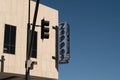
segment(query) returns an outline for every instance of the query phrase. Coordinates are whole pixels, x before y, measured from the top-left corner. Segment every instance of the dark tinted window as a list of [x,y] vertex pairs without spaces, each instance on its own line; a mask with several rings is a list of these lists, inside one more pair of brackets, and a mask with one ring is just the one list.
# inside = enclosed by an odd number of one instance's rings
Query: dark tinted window
[[15,54],[15,50],[16,36],[16,27],[11,25],[5,24],[5,28],[4,37],[4,50],[3,51],[4,53]]
[[31,57],[33,58],[37,58],[37,33],[38,32],[34,31],[34,35],[32,47],[32,53]]
[[35,0],[31,0],[35,2],[37,1]]
[[16,27],[11,27],[11,38],[10,43],[11,45],[15,45],[16,32]]

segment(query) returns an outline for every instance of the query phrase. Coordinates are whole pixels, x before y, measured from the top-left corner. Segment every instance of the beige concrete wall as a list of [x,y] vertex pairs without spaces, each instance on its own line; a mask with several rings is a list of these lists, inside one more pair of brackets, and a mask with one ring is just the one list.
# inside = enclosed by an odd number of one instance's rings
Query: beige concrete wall
[[[28,0],[1,0],[0,3],[0,38],[1,36],[0,43],[0,56],[3,55],[5,56],[5,65],[4,69],[5,72],[21,74],[25,74],[25,66],[26,50],[27,32],[28,8]],[[37,59],[33,59],[31,60],[37,61],[37,65],[35,65],[34,70],[31,71],[31,75],[44,77],[53,78],[58,78],[58,72],[56,68],[55,67],[55,60],[52,59],[52,56],[55,56],[55,30],[51,27],[54,26],[58,25],[58,11],[48,7],[41,4],[40,3],[39,9],[37,21],[37,25],[40,25],[41,23],[41,19],[45,18],[45,19],[50,21],[50,38],[48,39],[41,40],[40,29],[41,29],[40,27],[36,27],[35,31],[36,30],[38,34],[37,51]],[[3,53],[4,34],[4,26],[5,24],[9,24],[17,26],[16,37],[16,50],[15,55],[14,55]],[[31,23],[32,23],[35,5],[35,4],[33,1],[31,4]]]

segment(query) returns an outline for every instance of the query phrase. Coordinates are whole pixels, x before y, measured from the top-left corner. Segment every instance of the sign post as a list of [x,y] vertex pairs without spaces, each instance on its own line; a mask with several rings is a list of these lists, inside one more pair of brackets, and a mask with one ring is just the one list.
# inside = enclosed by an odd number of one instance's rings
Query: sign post
[[[37,18],[38,11],[39,5],[39,0],[36,1],[36,5],[34,15],[32,29],[31,33],[30,30],[30,0],[29,1],[29,9],[28,13],[29,11],[28,15],[29,13],[28,18],[28,24],[27,37],[27,51],[26,62],[25,66],[26,64],[26,76],[25,80],[30,80],[30,70],[32,66],[32,63],[36,63],[37,62],[32,62],[30,59],[32,53],[32,49],[31,51],[32,47],[33,39],[35,27]],[[30,39],[30,40],[29,41],[29,39]]]

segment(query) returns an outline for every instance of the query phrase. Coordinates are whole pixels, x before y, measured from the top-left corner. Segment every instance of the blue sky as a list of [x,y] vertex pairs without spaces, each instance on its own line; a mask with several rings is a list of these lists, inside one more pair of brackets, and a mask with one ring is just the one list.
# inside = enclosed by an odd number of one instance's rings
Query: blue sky
[[71,59],[69,64],[65,65],[59,65],[59,80],[120,80],[120,0],[41,0],[41,4],[42,3],[58,10],[59,10],[59,22],[66,21],[70,24],[71,30]]

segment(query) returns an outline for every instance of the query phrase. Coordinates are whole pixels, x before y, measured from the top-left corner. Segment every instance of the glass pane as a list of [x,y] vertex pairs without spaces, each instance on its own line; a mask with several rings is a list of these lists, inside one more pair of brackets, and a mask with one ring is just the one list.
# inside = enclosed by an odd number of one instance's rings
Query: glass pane
[[3,53],[4,52],[5,53],[9,53],[10,49],[9,51],[9,45],[4,45]]
[[[37,33],[38,32],[34,31],[33,41],[32,48],[32,53],[31,57],[36,58],[37,58]],[[32,32],[31,30],[30,32]]]
[[36,52],[37,54],[36,50],[32,50],[32,56],[33,58],[37,58],[37,55]]
[[11,27],[11,31],[10,38],[10,45],[14,45],[15,47],[16,37],[16,27]]
[[10,38],[9,36],[10,32],[10,26],[6,24],[5,23],[5,27],[4,38],[4,44],[9,44]]
[[37,32],[34,32],[33,44],[33,49],[37,49]]
[[10,46],[10,52],[8,53],[12,54],[15,54],[15,47],[14,46]]

